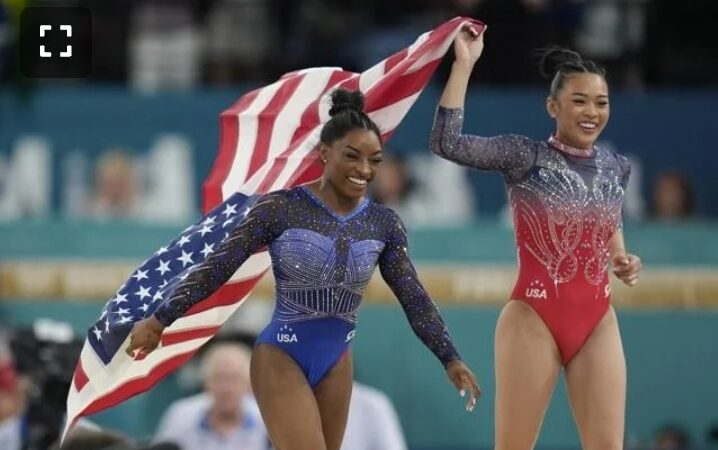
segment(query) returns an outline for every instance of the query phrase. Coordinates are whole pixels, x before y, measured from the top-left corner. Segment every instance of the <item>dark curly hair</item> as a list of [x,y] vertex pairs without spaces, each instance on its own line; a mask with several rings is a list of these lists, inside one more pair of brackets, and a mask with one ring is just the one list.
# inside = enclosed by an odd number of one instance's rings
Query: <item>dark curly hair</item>
[[569,49],[558,47],[541,48],[536,52],[539,58],[539,69],[542,76],[551,80],[550,91],[551,97],[555,98],[563,87],[566,77],[571,74],[578,73],[589,73],[599,75],[605,79],[606,73],[605,69],[593,61],[585,59],[578,53]]
[[331,118],[324,126],[321,131],[320,137],[320,141],[326,145],[330,145],[335,141],[344,137],[346,134],[355,129],[366,129],[374,132],[381,142],[381,133],[375,122],[371,120],[364,110],[364,96],[359,90],[351,91],[341,88],[337,88],[331,95],[331,101],[332,105],[329,114]]

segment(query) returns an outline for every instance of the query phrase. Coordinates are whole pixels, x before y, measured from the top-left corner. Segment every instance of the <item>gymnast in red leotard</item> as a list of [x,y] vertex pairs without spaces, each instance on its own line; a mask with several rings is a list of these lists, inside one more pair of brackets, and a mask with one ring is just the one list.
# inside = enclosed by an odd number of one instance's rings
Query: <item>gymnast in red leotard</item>
[[544,51],[541,62],[541,71],[552,80],[546,104],[548,113],[556,122],[556,132],[545,142],[518,135],[487,137],[462,134],[464,102],[469,76],[483,49],[483,35],[468,22],[454,40],[455,60],[438,108],[431,137],[431,150],[442,157],[469,167],[502,172],[506,183],[513,214],[519,263],[519,274],[509,302],[503,309],[497,325],[495,343],[496,375],[496,449],[531,449],[535,444],[544,415],[560,371],[564,368],[569,397],[584,449],[610,450],[623,448],[626,373],[625,362],[616,315],[610,304],[610,289],[607,270],[610,264],[615,275],[630,287],[635,284],[642,266],[639,258],[626,252],[621,229],[621,208],[630,168],[627,158],[593,145],[607,122],[609,114],[608,90],[603,69],[572,51],[554,48]]

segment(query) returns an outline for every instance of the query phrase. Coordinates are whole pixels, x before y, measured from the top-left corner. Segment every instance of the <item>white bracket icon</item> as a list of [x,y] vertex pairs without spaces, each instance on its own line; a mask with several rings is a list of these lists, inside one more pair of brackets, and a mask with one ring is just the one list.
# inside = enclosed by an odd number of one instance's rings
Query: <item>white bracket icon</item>
[[[72,26],[70,25],[61,25],[60,28],[63,32],[64,30],[68,38],[72,36]],[[65,57],[71,57],[72,55],[72,48],[71,44],[66,46],[66,51],[60,53],[60,56],[64,58]]]
[[[39,31],[40,35],[40,37],[45,37],[45,35],[46,31],[50,31],[52,29],[52,25],[40,25]],[[40,45],[40,56],[44,58],[47,58],[52,57],[52,53],[50,52],[45,51],[45,47],[44,45]]]
[[[40,37],[45,37],[46,32],[52,30],[52,25],[40,25],[39,31],[40,33]],[[60,25],[60,29],[65,32],[65,33],[68,38],[72,36],[72,25]],[[66,58],[72,56],[72,45],[67,45],[65,51],[60,53],[60,57]],[[44,58],[52,57],[52,52],[46,51],[44,45],[40,45],[40,56]]]

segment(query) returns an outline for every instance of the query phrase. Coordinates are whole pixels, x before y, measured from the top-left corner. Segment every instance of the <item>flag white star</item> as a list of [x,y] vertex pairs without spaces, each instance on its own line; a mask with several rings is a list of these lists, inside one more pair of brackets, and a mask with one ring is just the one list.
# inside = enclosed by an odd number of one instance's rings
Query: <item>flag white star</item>
[[223,214],[227,217],[228,217],[233,214],[236,214],[236,206],[238,205],[232,205],[228,204],[225,206],[225,210],[221,213]]
[[167,272],[172,271],[169,267],[169,261],[165,262],[166,261],[159,260],[159,265],[155,270],[160,272],[161,277],[162,276]]
[[204,249],[199,253],[202,253],[206,259],[209,254],[214,252],[214,250],[213,248],[215,244],[212,244],[210,245],[206,243],[204,245]]
[[182,235],[179,241],[178,240],[178,244],[180,247],[189,242],[190,242],[189,236],[188,238],[187,235]]
[[92,331],[94,333],[97,340],[100,341],[102,340],[102,332],[98,329],[95,326]]
[[116,297],[113,300],[113,302],[119,304],[123,302],[127,302],[126,294],[120,294],[118,293]]
[[243,211],[242,215],[243,217],[247,217],[247,216],[251,210],[251,209],[252,208],[248,207]]
[[191,258],[193,252],[188,253],[183,250],[182,251],[182,257],[176,259],[180,261],[183,263],[183,268],[187,266],[188,264],[192,264],[194,262]]
[[129,309],[119,308],[117,312],[117,314],[122,315],[120,316],[125,315],[130,313],[130,311]]
[[159,288],[163,288],[168,284],[168,280],[164,279],[162,283],[159,287]]
[[197,232],[201,234],[202,238],[203,237],[212,230],[212,227],[208,225],[203,225],[203,227]]
[[152,300],[153,302],[158,300],[162,300],[163,296],[162,295],[161,290],[158,289],[156,293],[154,295]]
[[151,296],[149,292],[149,288],[146,288],[140,285],[139,288],[141,289],[134,294],[139,296],[141,300],[147,297]]
[[149,303],[145,303],[147,304],[143,304],[139,309],[140,309],[145,313],[146,313],[149,307]]
[[203,226],[207,225],[211,225],[215,223],[215,217],[210,216],[206,218],[202,223]]
[[105,333],[109,333],[110,326],[110,322],[108,317],[105,321]]
[[163,246],[156,252],[155,251],[155,255],[159,256],[160,255],[167,252],[168,251],[167,247]]
[[147,271],[145,271],[138,269],[136,273],[131,277],[139,281],[143,279],[148,278],[147,275]]
[[226,220],[225,220],[222,225],[223,228],[230,224],[234,222],[235,219],[234,218],[230,218]]
[[119,324],[123,324],[128,323],[132,321],[132,318],[128,316],[124,316],[119,320],[118,321]]

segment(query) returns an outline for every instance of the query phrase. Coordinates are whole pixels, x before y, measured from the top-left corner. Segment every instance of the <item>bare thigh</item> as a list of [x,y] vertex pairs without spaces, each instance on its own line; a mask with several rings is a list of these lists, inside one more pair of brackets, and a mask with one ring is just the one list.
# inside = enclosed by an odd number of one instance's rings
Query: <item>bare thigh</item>
[[581,349],[569,363],[565,370],[568,393],[574,415],[585,450],[617,450],[623,448],[626,387],[626,369],[624,353],[615,311],[611,307]]
[[250,370],[253,391],[275,450],[327,450],[323,432],[321,415],[315,396],[304,374],[295,361],[286,353],[280,349],[267,344],[258,344],[253,351]]
[[351,354],[347,352],[321,382],[315,387],[314,391],[320,414],[327,450],[339,450],[341,445],[346,427],[352,390],[353,366]]
[[560,356],[553,337],[536,312],[528,305],[519,301],[509,301],[502,311],[496,327],[495,340],[496,401],[495,410],[495,450],[529,450],[533,448],[537,439],[545,413],[556,384],[561,368]]

